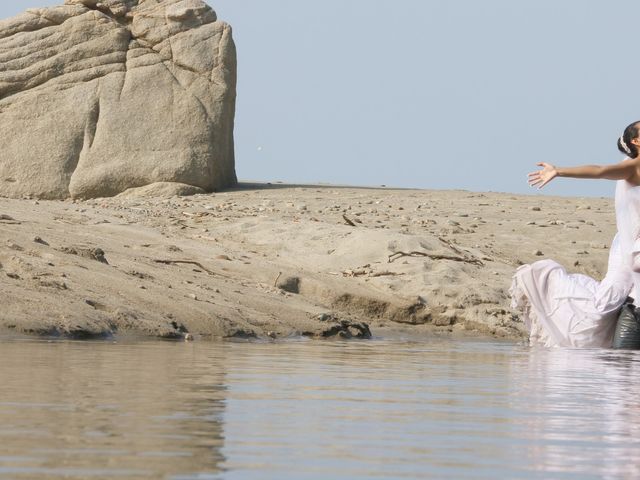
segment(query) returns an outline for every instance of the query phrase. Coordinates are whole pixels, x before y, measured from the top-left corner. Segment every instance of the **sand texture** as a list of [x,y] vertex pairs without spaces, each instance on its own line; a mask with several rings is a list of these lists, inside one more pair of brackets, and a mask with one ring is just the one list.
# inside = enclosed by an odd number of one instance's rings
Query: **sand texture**
[[118,197],[83,201],[42,201],[0,198],[0,329],[19,333],[81,337],[135,334],[173,338],[277,338],[293,336],[361,338],[398,332],[412,334],[473,332],[504,337],[522,337],[524,327],[509,306],[508,290],[513,272],[520,264],[551,257],[571,270],[600,278],[605,274],[608,247],[616,229],[612,200],[523,196],[489,193],[246,184],[228,192],[180,197],[174,193],[191,193],[187,187],[166,185],[131,191]]

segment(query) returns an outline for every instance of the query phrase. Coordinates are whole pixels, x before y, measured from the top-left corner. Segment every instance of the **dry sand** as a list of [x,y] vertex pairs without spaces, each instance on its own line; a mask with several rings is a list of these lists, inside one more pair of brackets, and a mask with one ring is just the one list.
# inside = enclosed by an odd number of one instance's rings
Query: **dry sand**
[[129,196],[79,202],[0,199],[0,330],[31,334],[85,337],[134,334],[175,338],[251,337],[270,338],[304,335],[315,337],[367,337],[370,331],[375,335],[473,332],[511,338],[523,337],[523,325],[509,307],[508,290],[513,272],[520,264],[553,257],[571,270],[600,278],[605,274],[608,247],[616,229],[612,200],[524,196],[510,194],[336,187],[245,184],[232,191],[187,197],[147,197],[144,190],[129,192]]

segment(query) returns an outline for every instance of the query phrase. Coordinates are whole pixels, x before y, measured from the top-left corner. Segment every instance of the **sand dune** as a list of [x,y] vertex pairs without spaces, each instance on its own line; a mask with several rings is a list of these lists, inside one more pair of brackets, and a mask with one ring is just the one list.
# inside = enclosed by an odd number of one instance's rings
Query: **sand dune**
[[609,244],[616,229],[611,199],[555,198],[492,193],[352,188],[347,187],[244,184],[232,191],[187,197],[149,197],[139,190],[120,197],[79,202],[0,199],[0,329],[20,333],[85,337],[135,334],[181,338],[243,337],[274,338],[302,335],[316,337],[365,337],[375,335],[471,332],[504,337],[521,337],[523,325],[509,308],[508,289],[513,272],[520,264],[551,257],[573,270],[599,278],[604,274]]

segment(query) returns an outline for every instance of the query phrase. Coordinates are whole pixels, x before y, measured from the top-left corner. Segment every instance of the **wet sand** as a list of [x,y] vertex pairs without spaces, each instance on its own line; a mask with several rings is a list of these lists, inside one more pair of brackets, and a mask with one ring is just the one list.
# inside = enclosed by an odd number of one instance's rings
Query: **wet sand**
[[456,335],[469,333],[512,338],[522,337],[523,329],[516,313],[509,309],[508,287],[517,265],[551,257],[573,271],[601,278],[605,272],[609,244],[616,230],[612,200],[529,196],[493,193],[314,186],[244,184],[227,192],[187,197],[147,197],[142,189],[120,197],[79,202],[0,199],[0,330],[23,334],[71,336],[80,338],[130,334],[156,337],[204,339],[218,337],[276,338],[294,336],[355,338],[399,333]]

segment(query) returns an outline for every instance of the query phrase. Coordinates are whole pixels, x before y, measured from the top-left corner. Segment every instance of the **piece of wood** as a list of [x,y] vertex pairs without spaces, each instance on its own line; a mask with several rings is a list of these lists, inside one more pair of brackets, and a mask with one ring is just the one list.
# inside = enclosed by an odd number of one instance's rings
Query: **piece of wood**
[[356,227],[356,224],[345,215],[343,214],[342,216],[346,224],[353,227]]
[[205,267],[200,263],[195,261],[185,260],[174,260],[154,259],[155,264],[156,263],[164,264],[168,265],[181,264],[193,265],[198,267],[210,275],[215,276],[221,276],[226,277],[226,276],[215,272]]
[[412,252],[397,252],[389,255],[388,259],[388,263],[392,263],[396,260],[403,257],[424,257],[429,258],[433,260],[447,260],[467,263],[482,266],[485,264],[482,261],[476,258],[462,257],[438,254],[432,254],[424,252],[414,251]]

